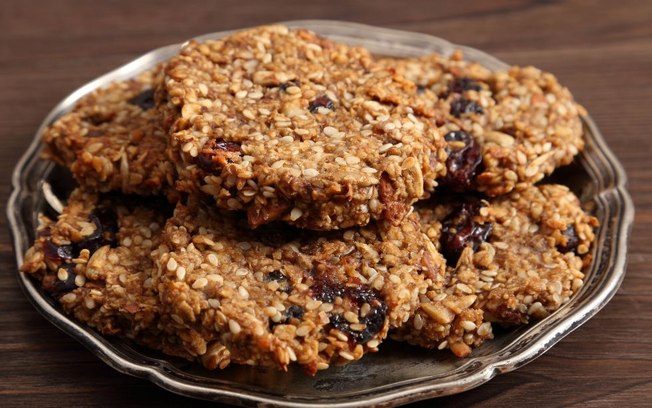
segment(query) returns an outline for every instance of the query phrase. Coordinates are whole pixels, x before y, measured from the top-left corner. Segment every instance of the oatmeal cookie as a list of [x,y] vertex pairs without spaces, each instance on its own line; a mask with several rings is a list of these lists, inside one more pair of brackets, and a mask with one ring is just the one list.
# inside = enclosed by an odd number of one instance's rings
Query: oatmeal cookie
[[41,282],[43,290],[59,302],[65,311],[105,335],[120,335],[168,354],[189,358],[175,333],[167,333],[159,327],[165,327],[165,318],[161,316],[158,296],[151,279],[155,266],[150,257],[150,252],[159,245],[166,216],[162,206],[129,204],[130,199],[120,196],[104,196],[77,189],[72,193],[64,210],[56,222],[42,216],[35,244],[27,251],[21,271],[31,274]]
[[390,328],[401,326],[414,313],[420,293],[426,292],[425,281],[442,283],[444,261],[421,231],[416,216],[410,216],[397,227],[387,222],[369,224],[360,228],[317,233],[278,223],[264,225],[254,230],[248,228],[247,221],[236,212],[220,212],[211,204],[191,200],[187,205],[179,204],[165,228],[164,241],[158,252],[159,273],[154,281],[167,312],[180,329],[192,331],[202,341],[185,345],[187,350],[200,358],[208,368],[224,367],[230,363],[277,366],[284,370],[292,362],[302,365],[310,373],[361,358],[364,353],[376,351]]
[[556,167],[569,164],[584,146],[581,116],[586,114],[585,110],[573,100],[571,93],[551,74],[532,67],[512,67],[506,71],[491,71],[477,63],[465,61],[459,51],[447,58],[434,53],[420,58],[402,60],[388,59],[381,60],[380,65],[397,73],[418,84],[423,98],[432,102],[440,132],[448,143],[447,175],[439,182],[453,191],[480,191],[492,196],[502,195],[536,182],[553,172]]
[[78,182],[89,189],[104,192],[119,190],[125,193],[148,195],[166,192],[173,186],[175,175],[174,167],[166,155],[167,135],[159,126],[159,118],[154,105],[154,83],[161,80],[161,66],[146,72],[134,79],[113,83],[82,98],[72,110],[62,116],[44,131],[42,139],[46,146],[45,157],[69,168]]
[[556,310],[582,287],[584,275],[581,271],[591,263],[590,247],[595,238],[594,231],[598,220],[583,211],[577,198],[567,187],[559,185],[530,186],[521,191],[486,201],[470,196],[451,197],[439,200],[439,204],[432,205],[426,202],[418,208],[422,229],[432,240],[447,260],[446,281],[442,289],[436,287],[420,297],[421,304],[414,317],[393,336],[425,347],[450,348],[458,356],[468,355],[472,348],[491,336],[490,322],[508,326],[524,324],[543,318]]
[[419,98],[414,84],[386,70],[376,68],[368,51],[332,42],[305,30],[290,30],[282,26],[267,26],[240,32],[223,39],[202,43],[192,42],[167,64],[164,87],[159,94],[163,122],[170,127],[171,143],[180,176],[177,188],[187,192],[202,191],[214,197],[220,209],[247,210],[249,224],[253,227],[279,220],[304,228],[327,230],[364,225],[375,218],[399,222],[410,210],[412,203],[434,188],[436,179],[444,173],[446,156],[443,140],[429,119],[435,113]]

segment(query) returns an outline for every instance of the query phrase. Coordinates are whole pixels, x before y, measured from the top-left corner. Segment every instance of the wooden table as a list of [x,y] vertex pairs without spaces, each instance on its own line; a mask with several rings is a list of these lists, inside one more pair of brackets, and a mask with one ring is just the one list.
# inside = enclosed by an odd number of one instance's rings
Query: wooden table
[[[81,84],[155,47],[184,40],[199,34],[283,20],[313,18],[348,20],[433,34],[458,43],[480,48],[514,64],[532,64],[555,73],[592,115],[610,145],[627,170],[637,213],[630,244],[628,273],[618,294],[598,315],[531,364],[466,393],[437,400],[439,406],[480,406],[484,407],[527,406],[624,407],[651,406],[652,371],[652,189],[652,1],[553,2],[516,0],[455,2],[377,0],[336,4],[332,1],[220,1],[169,0],[96,2],[67,0],[52,1],[3,0],[0,11],[0,198],[3,208],[0,218],[5,233],[0,236],[0,406],[69,406],[216,406],[171,394],[145,381],[117,373],[41,317],[26,300],[15,279],[16,267],[3,206],[10,193],[10,174],[19,156],[23,153],[42,119],[59,100]],[[418,405],[431,406],[433,400]]]

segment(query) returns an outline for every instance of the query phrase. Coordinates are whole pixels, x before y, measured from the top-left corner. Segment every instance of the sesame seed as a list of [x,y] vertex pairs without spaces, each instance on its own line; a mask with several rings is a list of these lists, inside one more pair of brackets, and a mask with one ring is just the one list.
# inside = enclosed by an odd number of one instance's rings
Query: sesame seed
[[57,276],[59,280],[63,281],[67,280],[69,275],[66,269],[62,268],[59,268],[57,272]]
[[245,287],[241,286],[238,288],[238,292],[240,296],[244,299],[248,299],[249,297],[249,293]]
[[322,362],[318,362],[316,366],[317,370],[325,370],[329,368],[330,367],[329,364]]
[[247,96],[248,92],[245,90],[241,90],[235,94],[235,97],[239,99],[244,98]]
[[306,177],[314,177],[318,175],[319,175],[319,173],[316,169],[310,168],[303,170],[303,175]]
[[241,331],[241,327],[239,323],[237,321],[233,320],[229,320],[228,326],[229,324],[229,330],[235,335],[239,334]]
[[366,343],[366,346],[371,349],[373,349],[377,348],[380,343],[379,340],[375,339],[372,339]]
[[176,270],[178,266],[178,265],[175,259],[171,257],[168,261],[166,266],[168,271],[170,271],[171,272]]
[[339,356],[347,360],[351,361],[355,359],[353,355],[345,351],[341,351],[337,354],[339,354]]
[[323,129],[323,133],[328,136],[332,136],[338,133],[338,130],[335,128],[331,126],[327,126]]
[[96,305],[93,299],[91,298],[86,298],[84,302],[85,307],[89,309],[91,309],[95,308]]
[[205,287],[208,283],[208,281],[207,279],[202,277],[202,278],[197,279],[192,285],[192,288],[195,289],[201,289]]
[[207,257],[208,260],[211,265],[216,266],[218,265],[218,258],[214,253],[210,253]]
[[356,323],[349,325],[349,328],[354,331],[362,331],[366,329],[366,324]]
[[295,221],[300,218],[303,214],[303,212],[301,209],[294,207],[296,208],[293,208],[290,214],[290,219],[291,221]]
[[344,318],[350,323],[358,323],[359,321],[358,316],[357,314],[350,311],[346,311],[344,314]]
[[330,303],[324,303],[318,308],[322,311],[327,313],[333,310],[334,306]]
[[307,336],[310,332],[311,329],[310,326],[304,325],[302,326],[301,326],[297,329],[295,334],[299,337],[303,337]]
[[438,350],[442,350],[448,346],[448,341],[444,340],[446,341],[441,342],[438,346],[437,348]]
[[185,267],[181,266],[179,266],[176,271],[176,275],[178,280],[183,281],[186,275],[186,271]]
[[[309,311],[318,309],[321,305],[321,302],[316,300],[310,299],[306,302],[306,307],[305,305],[306,310],[310,310]],[[298,288],[297,286],[297,290],[301,290]]]
[[297,357],[293,349],[292,348],[288,348],[287,351],[289,357],[291,361],[297,361]]
[[220,302],[218,299],[212,298],[210,299],[208,299],[208,304],[209,302],[210,307],[216,309],[220,307]]
[[69,293],[63,296],[62,295],[61,301],[63,301],[65,303],[71,303],[75,301],[76,301],[77,295],[73,293]]
[[275,162],[271,165],[271,168],[276,169],[280,168],[285,164],[285,160],[279,160]]
[[75,278],[75,285],[79,287],[85,286],[84,285],[87,279],[82,275],[77,275]]
[[465,320],[461,322],[462,329],[463,327],[465,331],[472,331],[476,329],[477,327],[475,323],[471,321]]
[[460,291],[464,293],[469,294],[473,293],[473,290],[467,285],[463,283],[458,283],[456,286]]

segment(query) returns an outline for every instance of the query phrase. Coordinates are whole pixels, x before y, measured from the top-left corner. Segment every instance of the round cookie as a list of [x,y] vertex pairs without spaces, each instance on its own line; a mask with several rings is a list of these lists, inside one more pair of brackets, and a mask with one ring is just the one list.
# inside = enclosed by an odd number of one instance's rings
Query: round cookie
[[214,197],[219,208],[246,211],[252,228],[278,219],[303,228],[328,230],[366,224],[371,220],[383,218],[398,223],[410,210],[410,205],[435,187],[435,178],[443,174],[446,157],[443,140],[428,118],[434,114],[417,96],[415,84],[377,67],[368,51],[332,42],[305,30],[290,30],[282,26],[266,26],[237,33],[223,39],[203,43],[191,42],[167,65],[164,87],[159,94],[163,121],[171,133],[171,143],[180,176],[178,188],[188,192],[201,191]]
[[201,358],[207,368],[224,367],[230,363],[257,365],[274,365],[284,369],[293,362],[301,365],[310,373],[361,358],[364,353],[377,351],[388,330],[402,325],[414,313],[419,295],[426,290],[426,281],[442,282],[444,261],[421,231],[416,217],[410,216],[397,227],[386,222],[370,224],[366,227],[321,233],[312,232],[277,223],[250,230],[245,219],[233,212],[218,212],[213,205],[191,200],[188,205],[178,204],[174,215],[165,226],[164,241],[158,252],[160,275],[154,280],[167,312],[180,329],[192,331],[202,341],[185,345],[187,350]]
[[66,206],[56,222],[42,216],[35,243],[26,253],[21,271],[30,274],[39,280],[44,291],[53,297],[63,307],[64,311],[106,335],[120,335],[168,354],[189,358],[189,354],[181,347],[181,342],[175,333],[165,331],[165,317],[161,315],[160,303],[156,289],[152,284],[152,273],[156,267],[150,256],[150,252],[159,245],[162,230],[166,217],[166,211],[153,203],[149,206],[137,205],[132,199],[121,196],[104,196],[78,189],[71,194]]
[[460,51],[448,58],[435,54],[413,59],[383,59],[379,64],[418,84],[423,99],[431,102],[437,114],[436,119],[440,132],[448,143],[447,175],[438,182],[453,191],[480,191],[492,196],[502,195],[540,180],[560,166],[569,164],[584,146],[581,116],[587,113],[575,102],[569,90],[562,86],[553,75],[531,67],[512,67],[506,71],[491,71],[476,63],[464,61]]
[[529,186],[518,192],[484,201],[472,196],[441,197],[437,204],[425,203],[417,209],[423,230],[447,259],[446,281],[442,289],[436,287],[420,297],[421,304],[414,317],[394,334],[395,338],[426,347],[449,348],[458,356],[468,355],[472,348],[491,336],[491,328],[487,322],[503,325],[518,325],[544,318],[568,301],[582,287],[584,275],[581,271],[591,263],[590,247],[595,239],[594,230],[598,220],[583,211],[577,198],[566,186],[558,185]]
[[88,189],[104,192],[120,190],[125,193],[149,195],[172,191],[176,170],[166,155],[167,135],[159,126],[159,117],[154,106],[154,84],[161,80],[162,71],[160,66],[131,80],[116,82],[97,90],[82,98],[71,111],[60,117],[43,132],[42,139],[46,146],[45,157],[69,168],[77,181]]

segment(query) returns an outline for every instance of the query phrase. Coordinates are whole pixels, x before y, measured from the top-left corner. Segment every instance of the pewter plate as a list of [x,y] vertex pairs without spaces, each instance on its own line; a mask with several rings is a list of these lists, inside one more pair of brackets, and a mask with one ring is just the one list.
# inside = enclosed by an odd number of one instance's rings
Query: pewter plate
[[[486,382],[496,375],[517,369],[539,356],[598,312],[614,295],[624,277],[627,242],[634,211],[626,186],[626,176],[622,167],[607,146],[591,118],[587,116],[584,121],[587,138],[587,148],[572,165],[557,171],[551,180],[569,185],[600,221],[593,263],[588,271],[585,285],[578,294],[556,312],[541,322],[497,335],[496,339],[485,344],[466,359],[454,359],[449,353],[429,351],[390,342],[382,345],[380,353],[365,356],[361,361],[342,367],[334,367],[309,378],[299,369],[292,369],[287,373],[251,367],[230,367],[222,371],[207,371],[199,366],[145,349],[121,339],[104,337],[71,319],[25,275],[17,274],[21,287],[36,309],[56,326],[77,340],[118,371],[147,379],[170,391],[192,397],[249,406],[328,407],[392,406],[468,390]],[[13,175],[13,190],[7,209],[15,246],[17,265],[22,263],[23,255],[34,238],[38,212],[55,214],[73,186],[67,172],[39,159],[41,131],[59,116],[69,110],[82,96],[113,81],[130,78],[177,53],[182,43],[155,50],[83,86],[64,99],[45,119],[29,148],[18,163]],[[284,23],[290,26],[307,28],[338,41],[367,47],[375,54],[398,57],[416,56],[431,52],[449,54],[456,48],[462,49],[467,57],[492,69],[507,68],[506,64],[478,50],[453,44],[432,36],[342,22],[309,20]],[[200,36],[199,40],[221,38],[229,31]]]

